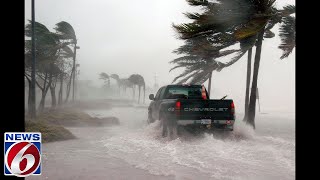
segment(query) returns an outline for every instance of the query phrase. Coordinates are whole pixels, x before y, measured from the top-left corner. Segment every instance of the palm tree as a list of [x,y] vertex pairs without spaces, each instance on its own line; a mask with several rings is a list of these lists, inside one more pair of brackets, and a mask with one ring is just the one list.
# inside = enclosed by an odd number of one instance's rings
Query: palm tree
[[[72,58],[74,54],[70,47],[69,47],[67,43],[63,43],[59,54],[58,62],[57,64],[61,71],[60,76],[59,74],[60,82],[60,88],[58,94],[58,105],[62,105],[63,93],[63,81],[68,79],[67,78],[68,74],[67,70],[70,69],[72,65],[67,61],[68,59]],[[67,87],[67,89],[70,89],[71,81],[70,82]],[[70,75],[72,74],[70,71]],[[69,92],[71,91],[66,91]]]
[[[173,25],[174,29],[179,33],[181,39],[185,39],[189,40],[201,37],[207,40],[206,47],[212,47],[210,48],[204,48],[200,46],[196,49],[202,49],[208,51],[204,51],[207,56],[205,61],[212,61],[220,57],[231,54],[237,51],[237,54],[227,63],[222,63],[218,61],[217,63],[210,63],[216,66],[218,63],[219,66],[212,69],[219,71],[226,67],[230,66],[236,62],[245,54],[247,50],[251,48],[253,44],[252,42],[252,38],[244,38],[241,40],[239,40],[241,45],[239,50],[234,50],[222,51],[223,49],[235,44],[237,42],[233,36],[235,29],[239,24],[240,20],[246,19],[252,11],[252,6],[248,6],[248,2],[243,1],[239,2],[231,1],[226,1],[218,3],[214,3],[206,1],[187,0],[188,3],[193,6],[203,6],[205,10],[204,14],[192,13],[185,13],[186,16],[195,21],[192,23],[177,25]],[[200,77],[209,77],[208,85],[209,87],[209,92],[210,94],[212,71],[208,71],[205,76],[203,73]],[[235,8],[237,4],[238,5],[244,8]],[[204,66],[208,66],[205,63]],[[201,72],[205,72],[202,69]],[[194,75],[190,76],[193,77]]]
[[133,98],[134,100],[135,92],[135,86],[138,86],[139,93],[138,96],[138,103],[140,103],[140,97],[141,91],[141,87],[143,87],[144,93],[144,101],[142,102],[145,102],[145,83],[144,79],[141,75],[137,74],[132,74],[128,79],[131,83],[133,87]]
[[205,81],[209,79],[208,84],[208,93],[210,97],[211,87],[212,71],[217,70],[215,71],[220,71],[224,67],[223,64],[215,60],[218,58],[240,51],[241,50],[231,50],[219,51],[220,46],[213,46],[209,40],[205,38],[201,37],[196,37],[191,39],[186,40],[184,45],[181,46],[173,52],[177,54],[183,54],[185,55],[170,61],[176,64],[170,71],[181,67],[186,68],[184,72],[176,77],[173,81],[173,83],[180,79],[179,84],[187,82],[189,80],[194,84],[201,84],[205,82]]
[[[221,43],[224,48],[237,43],[243,45],[240,52],[229,62],[225,64],[222,64],[223,68],[231,65],[241,58],[234,58],[236,57],[240,57],[244,54],[256,43],[256,52],[252,85],[250,99],[248,119],[251,119],[247,122],[255,128],[254,122],[255,98],[258,71],[261,53],[261,49],[263,37],[270,38],[274,35],[271,31],[272,27],[277,23],[281,22],[281,19],[295,12],[295,6],[287,6],[282,10],[278,10],[273,7],[274,0],[264,0],[260,1],[250,0],[235,1],[231,0],[214,2],[205,0],[200,1],[198,0],[187,0],[188,3],[193,6],[202,6],[205,10],[203,14],[193,13],[188,13],[189,18],[194,20],[194,22],[180,25],[172,25],[180,35],[180,39],[188,39],[201,36],[206,36],[210,39],[211,38],[213,43]],[[250,43],[242,43],[247,41],[248,38]]]
[[[270,0],[260,4],[259,3],[262,16],[268,17],[267,21],[263,26],[258,32],[258,36],[257,40],[254,66],[253,75],[249,104],[247,115],[248,117],[244,119],[247,123],[251,125],[255,128],[255,118],[256,98],[257,84],[258,74],[260,62],[263,37],[269,38],[274,37],[274,33],[271,30],[275,24],[285,22],[281,26],[280,31],[280,35],[282,43],[279,48],[283,50],[283,54],[280,59],[287,57],[292,51],[295,46],[295,18],[289,15],[295,13],[295,6],[289,5],[284,7],[283,10],[277,10],[272,6],[274,2]],[[243,29],[239,30],[247,33],[238,33],[242,36],[248,34],[248,32],[252,33],[254,28],[250,21],[244,25]]]
[[58,78],[62,72],[60,68],[59,68],[55,63],[51,68],[50,70],[53,78],[51,83],[49,87],[51,95],[51,107],[54,108],[55,108],[57,103],[55,89],[56,89],[56,85],[58,80]]
[[128,79],[128,81],[132,84],[133,94],[133,100],[135,96],[135,88],[137,84],[138,86],[139,82],[139,76],[138,78],[137,74],[132,74]]
[[141,87],[143,87],[144,95],[143,99],[143,103],[145,103],[145,83],[144,79],[141,75],[137,74],[138,80],[138,85],[137,83],[139,90],[138,104],[139,102],[140,104],[140,91]]
[[[70,85],[68,86],[71,86],[71,79],[72,77],[73,85],[73,102],[74,100],[75,77],[76,66],[75,64],[76,56],[77,42],[77,38],[73,27],[68,23],[64,21],[60,21],[62,22],[57,23],[55,29],[57,34],[61,40],[66,40],[70,43],[74,45],[73,55],[73,59],[72,74],[70,77]],[[67,94],[69,95],[71,88],[69,87]],[[66,101],[68,100],[66,97]]]
[[110,77],[116,80],[119,90],[118,94],[119,93],[120,95],[120,88],[121,90],[120,86],[121,88],[121,83],[119,75],[115,74],[111,74]]
[[133,90],[133,98],[135,94],[134,88],[134,84],[128,79],[124,79],[124,89],[126,93],[126,88],[132,88]]
[[98,78],[104,80],[104,83],[108,86],[106,87],[110,87],[110,76],[107,74],[103,72],[99,74],[100,78]]
[[[60,47],[59,38],[53,33],[48,30],[46,26],[38,22],[35,22],[35,33],[37,34],[37,38],[35,40],[37,45],[35,53],[37,57],[36,72],[37,77],[36,83],[42,92],[40,103],[38,108],[40,112],[44,109],[45,99],[46,95],[54,77],[56,72],[57,72],[55,63],[58,57],[58,51]],[[30,74],[31,60],[31,41],[26,39],[25,54],[25,77],[29,80],[31,76]],[[25,35],[30,38],[32,33],[30,21],[26,26]],[[43,85],[40,84],[43,83]]]

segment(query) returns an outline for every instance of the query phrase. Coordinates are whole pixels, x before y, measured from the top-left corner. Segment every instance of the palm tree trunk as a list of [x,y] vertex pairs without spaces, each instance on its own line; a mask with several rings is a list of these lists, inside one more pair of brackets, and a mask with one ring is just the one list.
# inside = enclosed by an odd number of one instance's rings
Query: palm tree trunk
[[56,100],[55,87],[50,87],[51,99],[51,104],[52,108],[55,108],[56,106]]
[[264,27],[263,30],[259,33],[258,38],[256,49],[254,67],[253,72],[253,76],[251,88],[251,93],[249,103],[248,115],[247,124],[251,125],[255,130],[255,117],[256,99],[256,93],[258,76],[259,66],[261,57],[262,41],[263,41]]
[[250,86],[251,70],[251,63],[252,53],[252,49],[251,47],[248,51],[248,55],[247,70],[247,74],[246,87],[245,104],[245,113],[243,121],[247,121],[248,112],[249,100]]
[[71,86],[71,85],[73,74],[74,71],[72,70],[70,77],[69,82],[67,86],[67,95],[65,101],[66,102],[67,102],[70,94]]
[[42,112],[42,111],[44,107],[45,96],[44,93],[45,95],[46,84],[48,76],[47,72],[45,75],[43,88],[41,90],[41,98],[40,103],[38,107],[38,111],[41,112]]
[[75,73],[76,69],[76,63],[75,65],[76,57],[76,49],[77,49],[76,47],[77,43],[74,43],[74,47],[73,62],[73,67],[72,71],[73,69],[73,74],[72,79],[73,77],[73,82],[72,89],[73,87],[72,94],[72,102],[74,102],[75,98],[75,81],[76,71]]
[[61,105],[62,104],[63,92],[63,72],[60,76],[60,88],[58,96],[58,105]]
[[28,83],[28,88],[29,86],[28,93],[28,113],[31,117],[32,115],[32,98],[31,100],[32,94],[32,90],[31,79],[30,81],[27,77]]
[[134,101],[135,93],[135,86],[134,84],[132,88],[133,90],[133,99]]
[[[44,84],[44,88],[42,90],[42,95],[40,103],[38,109],[39,107],[39,112],[42,112],[44,110],[45,104],[45,99],[48,91],[51,85],[52,79],[52,75],[50,72],[49,79],[49,83],[48,81],[47,86],[45,82]],[[46,78],[45,77],[45,81],[46,83]],[[47,74],[46,75],[47,77]]]
[[140,102],[140,96],[141,86],[139,84],[139,92],[138,101],[138,105]]
[[43,111],[45,102],[45,95],[43,94],[45,94],[43,90],[42,89],[42,93],[40,103],[38,106],[38,111],[41,112]]
[[210,99],[211,85],[212,75],[212,71],[209,76],[208,87],[208,93],[209,97],[208,98]]

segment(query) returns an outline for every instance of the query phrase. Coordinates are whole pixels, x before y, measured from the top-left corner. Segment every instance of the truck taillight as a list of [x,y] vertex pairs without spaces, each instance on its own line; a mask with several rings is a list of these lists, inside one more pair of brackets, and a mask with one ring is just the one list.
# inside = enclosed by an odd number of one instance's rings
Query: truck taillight
[[176,104],[175,108],[177,109],[175,110],[180,110],[181,106],[181,102],[179,101],[177,101]]
[[205,101],[207,99],[206,90],[205,92],[205,88],[206,87],[202,86],[202,97]]
[[180,101],[177,101],[175,105],[175,107],[176,115],[180,115],[181,103]]
[[232,100],[231,107],[231,114],[234,114],[235,113],[235,109],[234,102]]

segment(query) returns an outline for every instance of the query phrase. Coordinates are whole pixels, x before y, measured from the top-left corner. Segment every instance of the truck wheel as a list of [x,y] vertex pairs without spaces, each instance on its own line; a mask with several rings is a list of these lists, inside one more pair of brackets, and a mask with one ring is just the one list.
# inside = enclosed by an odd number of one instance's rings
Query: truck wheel
[[229,131],[233,131],[233,127],[232,125],[229,129]]
[[149,124],[154,122],[155,121],[152,117],[151,112],[148,112],[148,116],[147,123]]
[[165,118],[161,117],[160,116],[160,120],[162,124],[162,137],[166,137],[168,133],[168,127],[167,120]]
[[160,119],[162,123],[162,137],[167,137],[169,134],[169,137],[171,140],[175,138],[177,134],[177,127],[172,120],[169,120],[164,117],[161,117]]
[[149,124],[153,123],[155,120],[153,118],[149,118],[148,116],[147,123]]
[[180,125],[177,125],[176,129],[177,127],[177,134],[178,136],[181,135],[184,129],[184,127]]

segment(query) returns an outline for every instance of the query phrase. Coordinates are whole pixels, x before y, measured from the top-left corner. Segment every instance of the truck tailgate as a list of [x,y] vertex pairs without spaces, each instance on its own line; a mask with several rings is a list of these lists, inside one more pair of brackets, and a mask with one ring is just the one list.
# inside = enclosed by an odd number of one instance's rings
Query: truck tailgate
[[192,99],[181,99],[180,102],[180,111],[176,118],[179,120],[197,120],[202,119],[221,120],[234,120],[234,109],[233,100],[212,100]]

